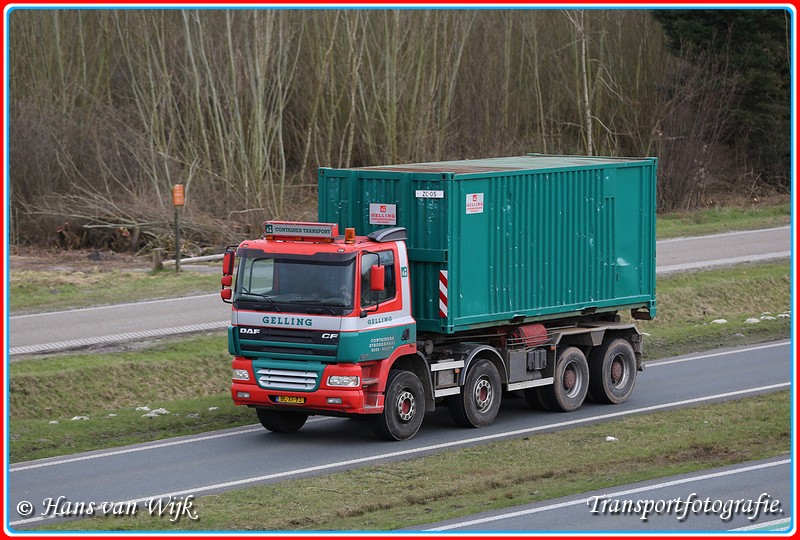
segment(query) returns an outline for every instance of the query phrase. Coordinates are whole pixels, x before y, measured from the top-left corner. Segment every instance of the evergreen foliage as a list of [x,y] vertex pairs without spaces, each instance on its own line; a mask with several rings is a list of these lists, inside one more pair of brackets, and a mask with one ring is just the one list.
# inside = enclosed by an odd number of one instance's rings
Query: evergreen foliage
[[732,117],[724,136],[727,143],[739,149],[754,170],[762,174],[771,183],[786,187],[790,181],[791,149],[791,110],[790,33],[791,15],[788,10],[774,9],[711,9],[707,10],[662,10],[654,12],[655,18],[664,26],[670,50],[677,55],[701,62],[709,55],[717,61],[729,65],[736,78],[737,105],[732,112]]

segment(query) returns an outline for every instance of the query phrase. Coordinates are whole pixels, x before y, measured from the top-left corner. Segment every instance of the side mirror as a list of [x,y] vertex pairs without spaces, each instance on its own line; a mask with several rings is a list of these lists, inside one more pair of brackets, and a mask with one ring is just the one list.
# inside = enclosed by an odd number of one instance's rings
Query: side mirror
[[385,266],[375,265],[370,268],[370,289],[376,292],[380,292],[385,290]]
[[231,303],[232,293],[231,287],[233,282],[233,277],[235,261],[235,251],[231,248],[234,246],[228,246],[225,251],[223,257],[222,271],[220,296],[223,301],[227,303]]
[[224,276],[231,276],[234,272],[235,256],[235,252],[231,250],[226,250],[223,257],[222,272]]

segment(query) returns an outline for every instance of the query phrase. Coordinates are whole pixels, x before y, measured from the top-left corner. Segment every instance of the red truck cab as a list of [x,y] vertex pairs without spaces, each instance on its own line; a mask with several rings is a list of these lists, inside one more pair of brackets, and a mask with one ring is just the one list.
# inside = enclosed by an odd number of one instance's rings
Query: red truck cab
[[[294,431],[302,426],[309,414],[350,415],[376,414],[383,411],[385,386],[388,370],[397,358],[416,353],[416,328],[411,312],[407,258],[402,228],[388,229],[366,237],[357,237],[351,228],[340,236],[336,224],[266,222],[262,239],[242,242],[234,253],[238,263],[235,284],[223,277],[223,298],[232,303],[231,325],[228,330],[229,353],[233,355],[231,395],[235,404],[255,407],[262,424],[272,431]],[[232,276],[234,252],[228,250],[224,275]],[[417,407],[416,398],[398,406]]]

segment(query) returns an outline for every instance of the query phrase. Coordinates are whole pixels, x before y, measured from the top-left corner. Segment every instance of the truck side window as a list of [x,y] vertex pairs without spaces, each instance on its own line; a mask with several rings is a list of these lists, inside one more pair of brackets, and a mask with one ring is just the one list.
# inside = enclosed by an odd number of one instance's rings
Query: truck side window
[[[371,253],[366,253],[362,255],[361,276],[361,306],[364,307],[375,305],[376,299],[381,303],[396,297],[396,285],[394,259],[393,252],[389,251],[384,251],[377,254]],[[370,289],[369,269],[378,263],[380,259],[380,264],[385,267],[385,274],[384,291],[379,292],[375,292]]]

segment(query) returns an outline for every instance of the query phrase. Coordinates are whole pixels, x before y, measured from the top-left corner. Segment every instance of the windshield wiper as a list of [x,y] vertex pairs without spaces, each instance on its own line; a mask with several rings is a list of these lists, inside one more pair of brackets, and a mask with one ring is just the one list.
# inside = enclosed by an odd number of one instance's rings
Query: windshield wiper
[[318,299],[299,299],[289,302],[292,304],[317,307],[327,310],[330,314],[334,315],[338,315],[340,314],[334,307],[324,304]]
[[[241,292],[241,294],[250,296],[255,296],[267,300],[277,312],[282,312],[278,305],[272,298],[265,294],[259,293],[254,293],[244,289]],[[235,300],[242,301],[241,295]]]

